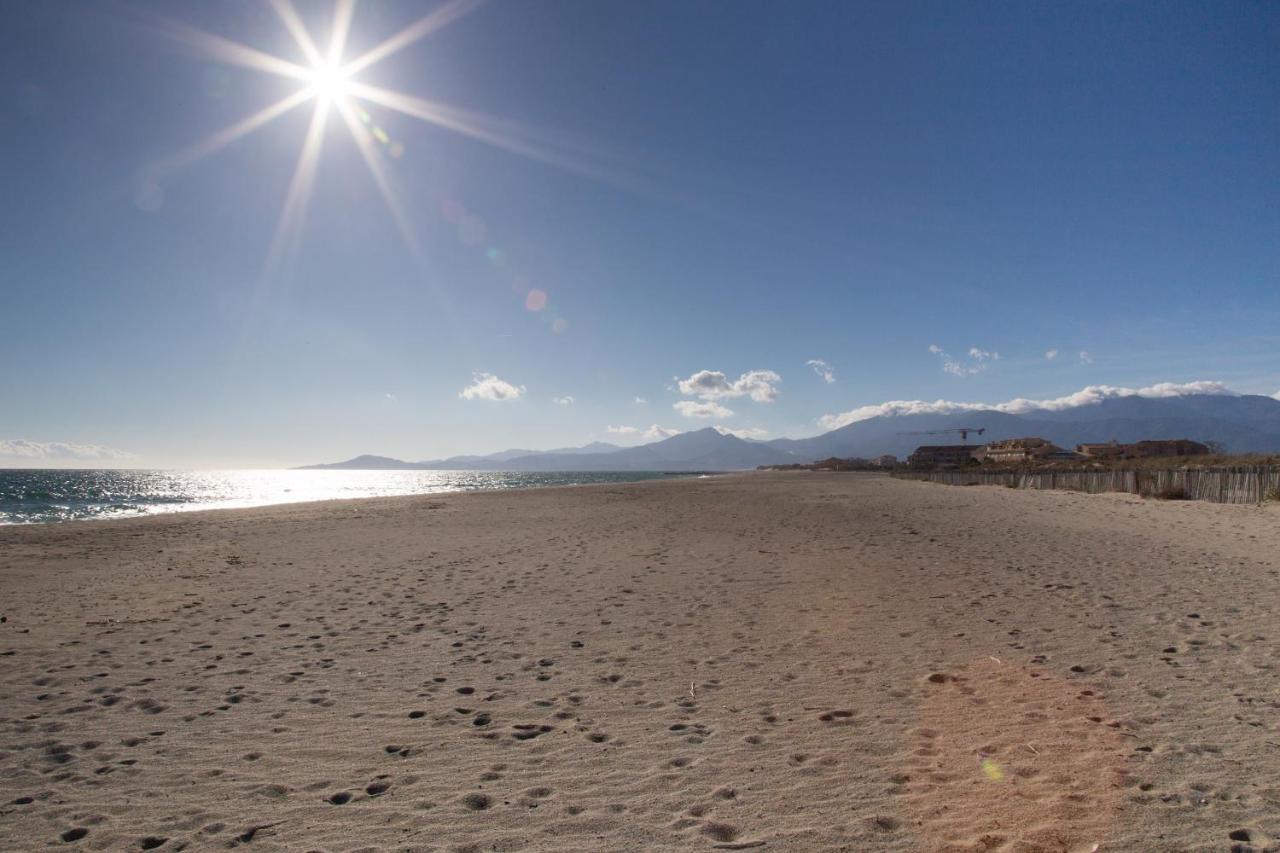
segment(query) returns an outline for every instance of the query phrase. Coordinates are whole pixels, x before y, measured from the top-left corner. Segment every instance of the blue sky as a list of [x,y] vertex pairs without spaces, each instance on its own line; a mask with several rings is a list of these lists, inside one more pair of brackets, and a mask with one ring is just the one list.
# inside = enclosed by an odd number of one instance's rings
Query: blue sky
[[[357,73],[354,82],[454,106],[478,139],[358,97],[373,158],[401,207],[400,229],[338,111],[331,108],[307,208],[272,249],[315,99],[204,158],[173,168],[180,153],[308,84],[226,62],[175,33],[200,30],[306,66],[309,62],[268,2],[9,4],[0,36],[4,137],[1,198],[0,441],[61,442],[129,451],[129,465],[279,466],[379,453],[412,459],[603,440],[636,443],[651,424],[672,430],[718,425],[772,437],[817,434],[821,417],[891,400],[998,401],[1066,396],[1086,386],[1215,380],[1241,392],[1275,394],[1280,386],[1280,6],[1264,3],[987,3],[493,2],[460,7],[454,21]],[[437,4],[367,0],[356,4],[344,58],[356,58],[437,8]],[[328,45],[333,3],[294,3],[317,43]]]

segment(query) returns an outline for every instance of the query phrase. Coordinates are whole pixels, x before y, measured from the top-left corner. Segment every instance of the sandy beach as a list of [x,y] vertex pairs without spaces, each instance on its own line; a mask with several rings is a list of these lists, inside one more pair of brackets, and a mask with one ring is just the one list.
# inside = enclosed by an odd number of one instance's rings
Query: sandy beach
[[762,850],[1152,851],[1280,849],[1280,508],[1149,501],[1123,496],[950,487],[867,475],[785,474],[293,505],[0,529],[0,848],[505,851]]

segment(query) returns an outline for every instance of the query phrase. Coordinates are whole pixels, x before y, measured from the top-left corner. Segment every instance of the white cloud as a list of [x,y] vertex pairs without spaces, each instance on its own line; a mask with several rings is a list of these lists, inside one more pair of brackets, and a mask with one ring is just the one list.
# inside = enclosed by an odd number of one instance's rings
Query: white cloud
[[1086,350],[1079,351],[1079,362],[1083,365],[1090,365],[1093,363],[1093,359],[1090,353]]
[[384,394],[384,398],[390,401],[397,401],[397,396],[392,393],[388,392]]
[[723,435],[731,435],[743,439],[760,439],[768,435],[768,431],[762,428],[732,428],[721,425],[718,425],[714,428]]
[[493,401],[502,401],[518,399],[526,390],[524,386],[515,386],[501,379],[490,373],[476,371],[473,375],[473,384],[463,389],[459,394],[460,398],[468,400],[478,399]]
[[552,397],[553,402],[559,405],[573,405],[575,402],[575,398],[571,395]]
[[1044,354],[1045,360],[1052,360],[1056,359],[1059,354],[1059,350],[1055,348],[1047,350]]
[[648,402],[644,397],[637,396],[633,399],[635,404],[644,404]]
[[96,445],[88,445],[59,442],[36,442],[23,439],[0,440],[0,458],[7,457],[25,460],[72,461],[111,460],[120,461],[138,458],[133,454],[122,450]]
[[642,433],[642,437],[650,441],[668,438],[681,434],[682,430],[671,428],[667,428],[656,424],[652,424]]
[[753,370],[742,374],[737,380],[729,381],[725,373],[718,371],[701,370],[684,379],[677,379],[677,385],[681,393],[707,400],[748,396],[756,402],[772,402],[776,399],[778,392],[775,385],[781,381],[780,375],[771,370]]
[[734,412],[726,407],[713,401],[686,401],[675,402],[672,407],[683,416],[693,418],[723,418],[732,416]]
[[806,362],[807,366],[811,367],[816,375],[823,379],[826,383],[830,384],[836,381],[833,367],[823,359],[811,359]]
[[618,426],[610,425],[606,427],[607,432],[619,435],[638,436],[648,441],[654,441],[680,434],[681,430],[663,427],[653,423],[648,428],[642,429],[635,427],[622,425]]
[[968,361],[950,355],[937,344],[931,344],[928,348],[929,352],[939,356],[943,372],[959,377],[971,376],[984,371],[992,362],[1000,360],[1000,356],[998,352],[984,350],[977,347],[971,347],[968,352]]
[[873,417],[924,414],[949,414],[961,412],[993,410],[1011,414],[1023,414],[1037,410],[1059,411],[1086,405],[1096,405],[1108,399],[1135,396],[1149,398],[1166,398],[1198,394],[1233,396],[1237,394],[1219,381],[1195,381],[1187,383],[1161,383],[1137,389],[1105,385],[1089,386],[1072,394],[1050,400],[1035,400],[1020,398],[996,404],[946,401],[890,401],[885,403],[860,407],[843,413],[825,415],[818,419],[818,424],[826,429],[833,429]]

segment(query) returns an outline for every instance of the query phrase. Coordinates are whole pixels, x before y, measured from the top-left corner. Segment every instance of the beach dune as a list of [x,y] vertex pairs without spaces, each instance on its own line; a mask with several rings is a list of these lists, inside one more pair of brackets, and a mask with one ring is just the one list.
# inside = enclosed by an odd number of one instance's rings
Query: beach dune
[[656,849],[1056,851],[1266,849],[1280,844],[1280,628],[1280,510],[1142,500],[1126,496],[951,487],[858,474],[764,473],[704,479],[291,505],[0,530],[0,847],[126,849],[622,851]]

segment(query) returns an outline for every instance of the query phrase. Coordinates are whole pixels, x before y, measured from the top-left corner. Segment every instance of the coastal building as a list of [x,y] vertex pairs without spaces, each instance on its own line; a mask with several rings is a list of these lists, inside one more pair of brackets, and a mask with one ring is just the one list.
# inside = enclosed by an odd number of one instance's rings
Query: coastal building
[[949,446],[920,446],[908,458],[908,463],[915,467],[951,467],[965,465],[974,460],[974,454],[983,448],[977,445],[951,445]]
[[896,456],[892,454],[884,454],[874,458],[871,463],[876,466],[886,468],[894,467],[898,464],[898,460]]
[[1126,456],[1139,458],[1205,455],[1210,452],[1208,447],[1202,443],[1186,439],[1175,440],[1146,440],[1127,445],[1123,445]]
[[1077,445],[1076,451],[1083,456],[1092,459],[1147,458],[1203,455],[1210,453],[1209,448],[1202,443],[1186,439],[1174,440],[1145,440],[1127,444],[1121,444],[1114,440],[1106,443],[1089,443]]
[[1093,459],[1120,458],[1123,454],[1125,449],[1116,440],[1105,443],[1085,443],[1076,445],[1076,452],[1085,457]]
[[978,457],[981,461],[997,463],[1027,462],[1042,459],[1054,453],[1060,452],[1060,448],[1045,439],[1034,437],[1026,437],[992,442],[984,446]]

